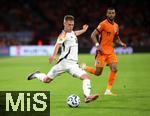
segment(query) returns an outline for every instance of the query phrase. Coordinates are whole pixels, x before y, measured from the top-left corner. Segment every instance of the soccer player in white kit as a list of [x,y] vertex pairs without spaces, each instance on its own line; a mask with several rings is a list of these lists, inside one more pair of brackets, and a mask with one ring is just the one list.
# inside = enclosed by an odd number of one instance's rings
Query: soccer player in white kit
[[91,102],[92,101],[98,98],[99,94],[97,94],[91,95],[91,89],[90,78],[84,70],[80,68],[78,64],[77,65],[78,57],[78,41],[77,36],[81,35],[83,33],[88,29],[88,25],[83,25],[83,29],[75,31],[73,31],[74,23],[74,17],[71,15],[67,15],[64,17],[63,26],[64,24],[64,29],[58,37],[57,41],[55,45],[53,54],[50,56],[49,61],[51,64],[56,58],[56,56],[58,52],[59,48],[61,48],[61,53],[58,61],[56,65],[54,65],[48,73],[47,75],[38,71],[32,73],[28,76],[28,80],[33,80],[31,79],[37,78],[42,81],[42,82],[47,83],[51,82],[54,78],[64,72],[68,72],[69,73],[73,76],[79,78],[83,81],[83,87],[82,85],[84,95],[85,97],[85,103]]

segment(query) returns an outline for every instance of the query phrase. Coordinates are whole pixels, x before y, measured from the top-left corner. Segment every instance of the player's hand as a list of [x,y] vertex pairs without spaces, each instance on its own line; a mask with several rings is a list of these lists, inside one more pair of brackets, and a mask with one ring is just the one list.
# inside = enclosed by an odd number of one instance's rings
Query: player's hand
[[49,63],[51,63],[57,58],[54,56],[50,56],[49,59]]
[[86,24],[84,25],[83,26],[83,30],[86,31],[87,31],[87,30],[89,26]]
[[121,46],[124,48],[126,48],[126,44],[125,43],[121,43]]
[[102,47],[98,46],[97,48],[97,52],[98,51],[101,53],[99,54],[103,54],[103,50]]

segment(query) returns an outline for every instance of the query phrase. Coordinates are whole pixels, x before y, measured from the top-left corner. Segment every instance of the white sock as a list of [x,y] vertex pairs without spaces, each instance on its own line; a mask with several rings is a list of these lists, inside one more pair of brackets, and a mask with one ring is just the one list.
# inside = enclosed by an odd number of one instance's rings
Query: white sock
[[108,89],[107,88],[105,92],[109,93],[112,92]]
[[111,91],[108,89],[107,88],[104,94],[111,94]]
[[34,74],[34,76],[43,82],[45,80],[43,79],[47,77],[45,73],[36,73],[38,74]]
[[86,97],[90,96],[91,91],[91,87],[90,80],[88,79],[84,79],[83,82],[83,92]]

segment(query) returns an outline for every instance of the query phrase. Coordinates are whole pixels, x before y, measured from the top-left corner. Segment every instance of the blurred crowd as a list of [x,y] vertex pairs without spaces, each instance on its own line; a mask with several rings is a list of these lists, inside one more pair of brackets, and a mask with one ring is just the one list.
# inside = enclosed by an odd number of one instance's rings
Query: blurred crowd
[[[56,40],[58,35],[62,31],[63,27],[62,23],[64,15],[71,14],[75,16],[75,29],[81,29],[83,24],[88,24],[89,26],[88,32],[79,37],[80,47],[91,47],[92,43],[90,39],[90,35],[92,31],[96,28],[99,23],[106,18],[105,13],[106,15],[106,10],[109,6],[113,6],[116,10],[117,13],[116,20],[120,27],[120,33],[121,39],[125,42],[130,46],[150,46],[150,20],[149,5],[150,5],[148,0],[139,1],[135,0],[127,0],[123,1],[119,0],[67,0],[69,1],[63,0],[11,0],[13,1],[7,0],[1,0],[0,3],[0,32],[3,36],[2,37],[0,33],[0,46],[11,45],[22,45],[26,44],[31,45],[39,44],[39,40],[43,44],[54,44]],[[32,32],[33,36],[21,37],[24,35],[20,33],[20,36],[4,36],[4,33],[17,32]],[[20,40],[19,38],[24,38]]]

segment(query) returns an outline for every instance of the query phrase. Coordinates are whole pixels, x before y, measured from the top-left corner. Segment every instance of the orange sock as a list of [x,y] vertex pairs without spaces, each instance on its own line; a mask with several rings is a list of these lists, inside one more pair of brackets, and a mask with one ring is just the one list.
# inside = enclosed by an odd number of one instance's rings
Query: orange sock
[[115,80],[116,74],[116,72],[111,71],[109,75],[108,83],[107,88],[109,90],[111,90],[113,84]]
[[96,74],[96,70],[94,68],[90,67],[87,66],[85,70],[90,73],[95,74]]

